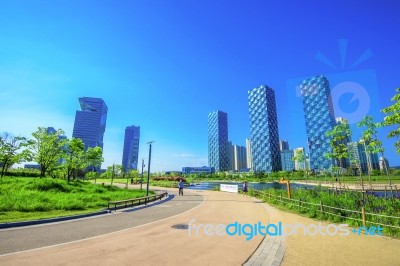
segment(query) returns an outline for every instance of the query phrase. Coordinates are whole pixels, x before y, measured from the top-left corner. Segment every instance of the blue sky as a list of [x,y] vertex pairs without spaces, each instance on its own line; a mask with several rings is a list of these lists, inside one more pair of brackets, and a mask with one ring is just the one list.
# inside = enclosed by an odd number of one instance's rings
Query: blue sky
[[[177,170],[184,166],[207,166],[207,114],[218,109],[228,113],[229,137],[234,144],[245,145],[245,138],[250,136],[247,91],[264,83],[276,91],[280,138],[288,140],[291,148],[306,146],[306,137],[302,104],[296,93],[296,85],[301,79],[324,73],[330,80],[336,113],[347,114],[355,121],[367,112],[380,121],[383,117],[378,110],[389,105],[396,88],[399,87],[400,55],[398,4],[394,1],[305,1],[294,3],[280,1],[98,1],[2,1],[0,11],[0,131],[7,131],[17,135],[29,136],[38,126],[51,126],[65,130],[67,136],[71,137],[79,97],[99,97],[104,99],[109,109],[104,144],[104,167],[116,163],[121,164],[124,132],[126,126],[138,124],[141,128],[140,158],[148,158],[148,141],[154,140],[152,161],[153,171]],[[390,165],[400,165],[400,160],[393,147],[394,141],[385,139],[388,129],[380,130],[379,136],[384,142]],[[359,139],[360,133],[355,129],[353,140]]]

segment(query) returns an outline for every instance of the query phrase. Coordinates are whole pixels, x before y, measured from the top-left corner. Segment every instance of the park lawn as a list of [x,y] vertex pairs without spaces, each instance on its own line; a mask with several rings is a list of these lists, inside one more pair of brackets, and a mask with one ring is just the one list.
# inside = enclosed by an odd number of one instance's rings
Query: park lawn
[[106,208],[109,201],[135,198],[145,196],[146,191],[144,190],[119,188],[114,186],[90,184],[90,182],[74,181],[68,182],[60,179],[44,178],[31,178],[5,177],[0,179],[0,222],[10,222],[32,220],[88,213],[101,210]]

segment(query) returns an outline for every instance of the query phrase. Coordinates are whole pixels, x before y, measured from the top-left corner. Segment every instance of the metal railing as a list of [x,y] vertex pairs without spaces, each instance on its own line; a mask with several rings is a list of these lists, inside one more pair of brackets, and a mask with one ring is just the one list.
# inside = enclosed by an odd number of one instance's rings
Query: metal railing
[[108,210],[111,210],[110,206],[114,206],[112,210],[116,211],[116,209],[125,208],[136,206],[143,204],[146,204],[151,201],[160,200],[164,197],[168,197],[168,192],[162,192],[164,193],[149,196],[145,197],[136,198],[124,200],[114,201],[109,201],[108,204]]

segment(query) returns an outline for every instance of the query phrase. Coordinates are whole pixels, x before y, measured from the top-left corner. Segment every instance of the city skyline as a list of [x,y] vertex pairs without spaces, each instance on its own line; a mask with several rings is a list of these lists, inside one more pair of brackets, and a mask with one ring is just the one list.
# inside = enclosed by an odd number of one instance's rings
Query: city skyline
[[[121,162],[125,127],[132,124],[141,125],[139,160],[148,158],[148,141],[154,140],[152,155],[152,171],[179,170],[183,166],[207,166],[207,123],[205,116],[212,110],[223,110],[229,114],[229,138],[233,143],[243,146],[250,133],[247,93],[249,88],[267,84],[275,89],[280,139],[289,141],[291,147],[307,147],[307,141],[301,99],[297,86],[303,80],[319,74],[326,76],[330,83],[335,114],[348,119],[353,132],[352,141],[360,140],[361,131],[354,124],[366,114],[374,115],[375,121],[382,121],[383,115],[379,110],[392,104],[390,100],[399,84],[398,78],[400,54],[395,47],[400,47],[400,37],[397,33],[396,3],[365,2],[361,1],[306,4],[256,1],[251,5],[234,0],[228,6],[221,2],[170,2],[157,1],[153,4],[136,1],[121,1],[117,4],[97,1],[49,3],[6,1],[0,12],[1,55],[0,70],[1,105],[0,130],[27,137],[39,127],[62,128],[69,139],[72,135],[77,97],[101,97],[108,105],[107,128],[104,134],[104,168]],[[400,166],[400,156],[395,152],[394,139],[387,139],[386,134],[394,127],[379,129],[379,139],[383,141],[386,156],[391,166]],[[263,18],[266,12],[271,17],[267,20]]]

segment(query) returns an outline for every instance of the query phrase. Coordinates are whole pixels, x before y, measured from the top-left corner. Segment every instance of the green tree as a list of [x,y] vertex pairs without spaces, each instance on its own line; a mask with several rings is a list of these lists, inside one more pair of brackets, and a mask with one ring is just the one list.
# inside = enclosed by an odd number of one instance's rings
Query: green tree
[[54,169],[60,164],[59,160],[64,157],[65,148],[64,148],[67,141],[64,137],[64,130],[59,129],[55,132],[50,132],[44,127],[39,127],[38,130],[32,133],[33,138],[30,142],[29,148],[33,157],[33,160],[39,164],[41,172],[41,177],[45,176],[46,172],[50,172]]
[[75,177],[78,171],[85,168],[85,157],[84,144],[82,140],[78,138],[72,138],[72,139],[68,141],[66,145],[65,152],[63,167],[64,168],[67,175],[68,182],[70,181],[71,177]]
[[7,132],[3,132],[0,136],[0,153],[1,173],[1,177],[3,177],[5,173],[12,165],[16,163],[20,163],[25,160],[29,160],[29,151],[24,148],[28,145],[28,141],[25,137],[15,136]]
[[[363,127],[367,128],[362,132],[362,137],[360,143],[364,145],[364,147],[367,159],[368,169],[369,181],[372,171],[372,165],[371,161],[370,154],[375,154],[380,153],[384,158],[384,150],[382,141],[379,140],[377,136],[377,128],[381,127],[381,123],[375,123],[372,116],[366,116],[356,125],[359,127]],[[391,182],[389,176],[389,184]]]
[[349,125],[347,121],[343,121],[345,122],[338,123],[332,130],[327,132],[326,136],[330,138],[331,153],[327,153],[325,157],[329,158],[334,160],[335,164],[341,169],[343,168],[343,163],[348,157],[348,153],[347,142],[351,137],[352,133]]
[[[387,136],[389,138],[396,138],[398,139],[400,136],[400,93],[397,93],[397,94],[390,100],[395,102],[394,104],[381,110],[386,115],[384,118],[383,125],[386,126],[395,126],[395,129],[391,130]],[[400,140],[398,140],[395,143],[396,150],[399,155],[400,153]],[[400,88],[397,88],[395,91],[400,92]]]
[[[303,151],[303,149],[299,149],[298,151],[297,149],[292,160],[297,162],[303,165],[303,178],[306,172],[306,162],[305,164],[306,159],[305,155]],[[306,179],[306,184],[307,182],[307,177]]]

